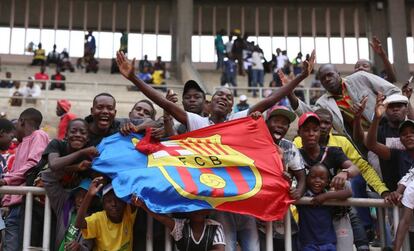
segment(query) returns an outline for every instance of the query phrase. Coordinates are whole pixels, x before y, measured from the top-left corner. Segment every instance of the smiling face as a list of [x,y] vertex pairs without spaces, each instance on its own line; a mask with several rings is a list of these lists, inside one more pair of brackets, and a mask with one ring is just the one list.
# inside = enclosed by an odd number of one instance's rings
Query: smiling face
[[118,198],[117,198],[113,190],[112,190],[103,196],[103,208],[105,211],[108,218],[114,223],[118,223],[122,222],[124,212],[126,205],[127,204]]
[[272,116],[266,121],[267,125],[269,131],[272,136],[273,140],[276,144],[278,142],[283,138],[284,138],[289,129],[290,122],[289,119],[284,116],[278,115],[274,115],[276,116]]
[[93,122],[95,123],[96,128],[100,130],[101,131],[107,131],[111,126],[114,120],[116,113],[115,105],[115,101],[112,97],[103,95],[95,98],[95,100],[91,109],[91,114],[93,118]]
[[190,112],[197,114],[201,114],[203,110],[204,106],[205,99],[203,93],[200,91],[196,89],[192,88],[183,94],[183,98],[182,103],[185,111]]
[[322,165],[316,165],[312,167],[311,168],[308,175],[307,176],[306,181],[308,189],[310,189],[313,193],[317,194],[322,193],[327,186],[328,184],[329,178],[329,174],[327,169]]
[[337,70],[333,65],[328,64],[320,67],[318,72],[319,80],[320,80],[323,87],[329,92],[335,94],[340,94],[341,92],[341,79]]
[[153,107],[151,107],[148,103],[144,102],[138,102],[130,112],[129,114],[129,118],[132,119],[140,119],[149,118],[154,119],[153,117],[154,111]]
[[400,135],[400,138],[401,142],[408,151],[414,151],[414,127],[412,126],[404,126],[406,127],[402,128]]
[[85,122],[80,120],[75,120],[70,122],[66,135],[70,148],[74,150],[79,150],[81,149],[87,144],[88,140],[88,130],[87,126]]
[[212,98],[211,105],[211,113],[216,114],[222,115],[226,115],[230,113],[232,109],[234,102],[232,91],[228,89],[223,87],[216,91]]

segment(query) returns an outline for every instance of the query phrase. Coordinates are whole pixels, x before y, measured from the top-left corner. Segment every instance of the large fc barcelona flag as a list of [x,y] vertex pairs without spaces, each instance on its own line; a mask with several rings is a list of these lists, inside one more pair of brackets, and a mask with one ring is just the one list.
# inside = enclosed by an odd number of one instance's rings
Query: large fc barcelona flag
[[98,147],[100,155],[93,163],[93,169],[106,174],[111,178],[116,195],[126,201],[130,200],[132,194],[136,194],[144,200],[149,209],[157,213],[186,212],[204,209],[214,209],[251,215],[266,221],[281,219],[287,210],[291,200],[288,194],[290,184],[282,178],[282,162],[262,117],[258,121],[248,117],[219,124],[170,138],[164,141],[156,142],[140,135],[130,135],[125,137],[118,134],[105,138]]

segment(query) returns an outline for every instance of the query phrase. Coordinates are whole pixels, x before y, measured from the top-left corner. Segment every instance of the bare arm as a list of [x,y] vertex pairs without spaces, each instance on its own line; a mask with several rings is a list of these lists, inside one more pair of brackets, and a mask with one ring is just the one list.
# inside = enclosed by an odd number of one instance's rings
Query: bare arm
[[160,93],[140,79],[136,77],[134,63],[135,65],[135,58],[131,64],[122,52],[117,52],[117,63],[119,68],[122,75],[129,80],[145,95],[152,101],[170,114],[181,123],[187,124],[187,115],[185,111],[177,105],[167,99]]
[[[305,191],[306,187],[306,176],[305,171],[303,168],[302,170],[298,170],[293,172],[293,174],[297,181],[296,194],[298,198],[302,197]],[[295,197],[294,199],[296,199]]]
[[383,104],[384,96],[380,92],[377,97],[377,101],[375,111],[375,115],[367,134],[366,146],[369,150],[373,152],[382,158],[382,159],[389,160],[391,156],[391,152],[389,148],[386,146],[382,144],[377,141],[377,133],[380,120],[381,117],[385,111],[385,105]]
[[354,114],[353,129],[353,133],[352,137],[355,142],[365,142],[365,136],[364,131],[361,124],[361,119],[366,106],[366,104],[368,100],[368,96],[366,96],[358,103],[354,104],[351,108]]
[[397,81],[395,72],[393,67],[388,58],[384,49],[383,48],[380,40],[374,36],[372,42],[371,40],[370,45],[374,51],[381,59],[383,63],[385,72],[386,72],[387,76],[387,80],[392,83],[394,83]]
[[315,55],[315,50],[313,50],[311,56],[308,61],[303,61],[303,69],[302,73],[297,76],[294,80],[287,84],[282,86],[281,88],[274,92],[268,97],[262,100],[254,105],[249,109],[249,113],[252,113],[256,111],[263,112],[270,108],[283,98],[292,92],[298,84],[308,77],[312,70],[314,65],[316,56]]
[[170,217],[169,216],[155,213],[150,210],[149,209],[144,202],[137,197],[135,196],[133,196],[131,200],[132,204],[137,207],[140,207],[145,211],[152,217],[160,222],[170,229],[174,229],[175,223],[175,221]]
[[103,177],[97,177],[92,181],[87,193],[85,196],[77,213],[75,226],[80,229],[86,229],[87,227],[87,223],[85,219],[87,216],[87,212],[92,201],[94,197],[104,185],[102,183]]
[[408,103],[407,105],[408,109],[408,113],[407,115],[408,119],[414,120],[414,109],[411,102],[410,102],[413,90],[413,88],[411,87],[409,82],[406,82],[402,88],[402,94],[407,97],[409,102]]
[[217,244],[219,245],[214,245],[212,249],[208,251],[224,251],[225,249],[225,245],[221,244]]
[[48,157],[49,165],[50,169],[53,171],[72,171],[74,167],[73,164],[80,161],[79,160],[83,157],[85,157],[91,159],[94,157],[98,156],[99,154],[95,147],[91,146],[92,147],[85,148],[65,156],[60,157],[58,153],[50,153]]
[[336,190],[332,191],[329,191],[325,193],[320,194],[314,197],[313,198],[311,201],[312,204],[320,205],[324,203],[325,201],[330,200],[344,200],[350,198],[352,195],[352,191],[350,188],[346,187],[345,188],[345,189]]

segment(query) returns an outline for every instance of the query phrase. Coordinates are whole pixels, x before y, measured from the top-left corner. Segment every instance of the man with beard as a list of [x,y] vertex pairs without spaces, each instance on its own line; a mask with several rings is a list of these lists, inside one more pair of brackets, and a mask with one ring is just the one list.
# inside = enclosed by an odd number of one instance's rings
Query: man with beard
[[[296,119],[296,115],[287,108],[283,106],[273,106],[267,113],[266,124],[275,144],[279,146],[283,152],[283,157],[282,159],[285,173],[291,178],[292,174],[295,179],[296,186],[292,186],[290,193],[291,197],[296,200],[303,196],[305,189],[305,169],[303,161],[299,151],[292,142],[284,138],[289,129],[291,123]],[[284,250],[283,221],[275,221],[273,224],[273,246],[274,250]],[[265,222],[258,221],[259,234],[261,250],[265,250]],[[297,234],[298,228],[294,220],[291,220],[293,232],[292,239],[292,250],[299,250]]]

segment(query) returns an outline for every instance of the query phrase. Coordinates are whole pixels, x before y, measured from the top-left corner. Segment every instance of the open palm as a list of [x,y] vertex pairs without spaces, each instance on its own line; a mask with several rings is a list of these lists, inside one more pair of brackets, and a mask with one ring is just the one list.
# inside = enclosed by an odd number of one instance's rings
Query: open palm
[[116,59],[118,67],[120,72],[125,78],[130,79],[134,76],[135,72],[135,57],[130,63],[129,61],[126,57],[123,52],[119,51],[117,53],[117,57]]

